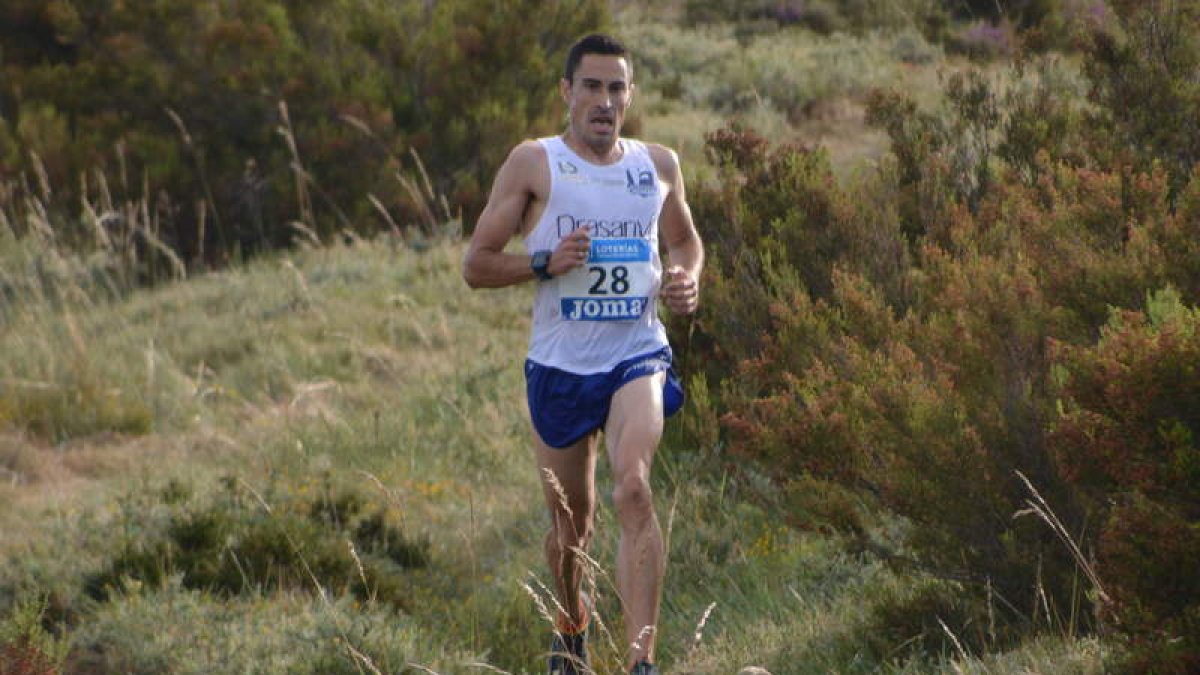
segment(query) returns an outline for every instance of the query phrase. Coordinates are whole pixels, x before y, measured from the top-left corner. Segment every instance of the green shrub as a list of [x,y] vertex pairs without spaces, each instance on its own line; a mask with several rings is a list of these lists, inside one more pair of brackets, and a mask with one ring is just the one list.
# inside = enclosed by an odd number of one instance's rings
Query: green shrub
[[988,620],[988,607],[971,593],[965,593],[959,584],[919,578],[902,590],[888,586],[871,608],[863,634],[867,635],[875,651],[884,654],[953,654],[960,650],[973,654],[980,654],[1003,646],[995,632],[997,626]]
[[678,319],[675,328],[689,331],[689,346],[679,354],[685,371],[703,373],[709,390],[717,391],[729,385],[756,396],[769,385],[747,378],[732,378],[743,359],[767,350],[784,353],[783,362],[793,372],[802,372],[816,355],[826,353],[834,329],[818,320],[801,323],[780,336],[773,317],[796,315],[833,293],[835,269],[841,264],[857,270],[899,294],[903,285],[899,278],[907,253],[898,228],[873,220],[878,214],[873,201],[854,202],[835,180],[824,152],[791,145],[769,150],[766,140],[753,133],[733,127],[710,134],[707,151],[724,176],[718,186],[693,192],[691,205],[710,254],[704,285],[706,300],[693,324]]
[[372,507],[358,492],[323,489],[315,499],[291,498],[269,508],[250,498],[231,483],[225,496],[209,504],[197,504],[176,489],[163,490],[162,502],[171,508],[161,532],[137,530],[130,534],[102,570],[85,580],[85,591],[95,599],[106,600],[114,589],[123,589],[132,581],[158,589],[177,575],[183,588],[209,591],[229,596],[288,588],[319,588],[334,592],[350,590],[360,597],[401,606],[410,601],[402,585],[394,578],[405,570],[430,565],[429,541],[406,536],[382,507]]
[[[1059,591],[1071,571],[1065,553],[1047,533],[1011,517],[1023,500],[1012,469],[1039,467],[1038,403],[1042,304],[1029,292],[1032,279],[1020,270],[1007,270],[986,259],[960,270],[954,260],[926,261],[930,278],[915,294],[933,296],[905,321],[896,321],[878,293],[859,279],[840,277],[830,306],[793,303],[794,311],[776,311],[769,332],[773,337],[755,357],[745,360],[726,390],[729,411],[723,419],[735,451],[761,461],[791,489],[813,490],[799,475],[833,482],[856,491],[866,507],[883,505],[904,515],[912,525],[906,540],[921,562],[955,578],[968,579],[982,588],[988,581],[1012,603],[1026,596],[1040,558]],[[862,533],[861,517],[829,519],[820,507],[808,506],[807,511],[844,531]],[[845,510],[851,503],[828,488],[826,511]],[[805,367],[796,357],[816,353]],[[1043,458],[1039,478],[1049,482]],[[1064,608],[1070,601],[1064,596],[1054,597]]]
[[1200,64],[1200,4],[1192,0],[1181,2],[1158,0],[1143,2],[1122,0],[1106,3],[1110,10],[1101,20],[1093,21],[1084,44],[1084,70],[1091,84],[1091,99],[1100,109],[1095,124],[1108,134],[1098,137],[1106,140],[1115,162],[1133,162],[1139,170],[1148,172],[1157,163],[1168,170],[1174,195],[1186,184],[1200,158],[1200,130],[1194,122],[1195,112],[1200,106],[1200,87],[1194,75]]
[[915,100],[906,94],[895,90],[877,90],[872,92],[867,105],[867,122],[886,131],[890,139],[900,193],[897,198],[902,227],[912,242],[929,233],[942,245],[952,245],[949,237],[957,222],[963,219],[962,208],[975,211],[993,183],[996,134],[1002,120],[992,82],[978,70],[951,74],[945,85],[945,109],[940,111],[920,111]]
[[[874,200],[857,200],[835,177],[824,150],[788,145],[774,148],[752,131],[733,126],[708,136],[708,156],[722,173],[722,185],[713,191],[701,190],[695,198],[695,208],[706,244],[716,252],[712,267],[715,278],[711,284],[720,293],[726,280],[741,288],[750,283],[763,288],[792,275],[816,298],[827,298],[832,292],[834,270],[841,264],[885,286],[897,285],[907,258],[904,241],[894,222],[880,222],[879,217],[887,215],[890,205]],[[753,310],[765,318],[764,304]]]
[[[555,84],[567,46],[581,33],[603,27],[607,20],[604,2],[565,0],[495,4],[478,0],[442,2],[351,0],[313,4],[257,0],[228,5],[202,5],[174,0],[143,7],[114,1],[33,3],[22,0],[0,9],[6,47],[0,89],[0,180],[42,181],[55,189],[46,216],[65,240],[88,240],[92,225],[75,211],[94,170],[110,178],[116,204],[145,195],[162,239],[189,262],[202,255],[217,263],[244,252],[288,244],[297,234],[294,222],[323,239],[347,229],[370,231],[388,224],[369,198],[374,194],[400,228],[423,226],[433,206],[439,219],[479,210],[488,180],[513,144],[528,135],[551,131],[560,123]],[[418,167],[413,152],[427,163]],[[454,204],[437,202],[445,194]]]
[[910,28],[916,28],[931,36],[937,35],[950,16],[949,9],[956,9],[955,4],[930,0],[901,0],[897,2],[875,3],[863,0],[758,0],[751,2],[739,2],[735,0],[688,0],[684,4],[684,20],[690,24],[733,22],[744,24],[755,22],[767,22],[781,26],[802,25],[817,33],[826,34],[848,29],[860,33],[880,29],[889,31]]
[[1003,96],[1002,107],[1006,112],[996,153],[1022,181],[1032,187],[1037,185],[1046,168],[1061,162],[1074,166],[1086,166],[1088,162],[1088,144],[1093,142],[1085,132],[1087,128],[1085,112],[1085,86],[1076,72],[1058,58],[1042,58],[1017,62],[1014,71],[1014,84]]
[[950,19],[947,3],[936,0],[900,0],[896,2],[880,3],[867,0],[837,0],[836,4],[840,13],[855,30],[864,31],[879,30],[888,31],[908,29],[915,29],[931,40],[940,42],[943,36],[943,32]]
[[67,641],[50,633],[43,624],[46,608],[44,603],[27,600],[16,604],[7,616],[0,616],[0,673],[7,675],[53,675],[60,672],[66,658],[69,646]]

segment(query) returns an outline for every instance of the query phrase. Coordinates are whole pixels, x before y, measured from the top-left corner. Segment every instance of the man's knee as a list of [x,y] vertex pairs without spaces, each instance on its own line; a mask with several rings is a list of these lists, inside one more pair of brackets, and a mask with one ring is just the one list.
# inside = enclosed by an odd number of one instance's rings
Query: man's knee
[[613,494],[614,507],[620,520],[623,525],[638,525],[653,517],[653,496],[648,476],[642,472],[636,471],[629,471],[615,482]]
[[586,550],[593,534],[594,525],[593,520],[590,516],[579,516],[571,517],[564,513],[556,512],[554,524],[548,535],[552,544],[561,550],[572,550],[578,548]]

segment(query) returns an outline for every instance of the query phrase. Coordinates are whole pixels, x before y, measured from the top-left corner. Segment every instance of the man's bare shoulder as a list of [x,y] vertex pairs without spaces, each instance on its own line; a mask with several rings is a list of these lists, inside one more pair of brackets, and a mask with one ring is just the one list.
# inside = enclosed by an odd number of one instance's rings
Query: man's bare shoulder
[[659,157],[675,159],[677,162],[677,154],[673,148],[656,142],[643,141],[644,144],[653,157],[657,158]]
[[669,182],[675,177],[679,175],[680,169],[680,163],[677,153],[670,147],[657,143],[645,142],[646,148],[660,175]]
[[549,177],[547,154],[545,147],[537,140],[524,140],[512,149],[496,176],[496,185],[504,191],[515,190],[541,195],[548,189]]
[[540,163],[544,164],[547,160],[547,153],[543,144],[536,140],[527,139],[516,145],[510,152],[506,164],[512,165],[518,169],[530,169]]

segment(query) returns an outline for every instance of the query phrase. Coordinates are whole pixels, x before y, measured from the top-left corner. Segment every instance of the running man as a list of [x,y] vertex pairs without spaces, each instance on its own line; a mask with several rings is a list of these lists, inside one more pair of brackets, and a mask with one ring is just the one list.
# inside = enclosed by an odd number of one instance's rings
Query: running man
[[[514,148],[500,169],[466,252],[462,274],[471,288],[502,287],[531,281],[537,284],[528,357],[525,370],[537,465],[553,523],[544,546],[560,605],[549,663],[551,675],[573,675],[587,671],[586,635],[591,611],[581,590],[582,566],[576,552],[586,550],[592,536],[596,500],[595,471],[601,430],[615,482],[612,497],[620,529],[615,581],[624,612],[629,673],[655,675],[654,652],[665,560],[663,538],[652,501],[650,471],[665,419],[681,407],[684,393],[671,369],[672,355],[657,309],[660,298],[673,313],[690,314],[696,310],[704,251],[685,198],[683,177],[676,154],[668,148],[619,137],[634,90],[631,65],[626,47],[608,35],[588,35],[571,47],[559,88],[569,112],[568,129],[560,136],[525,141]],[[505,253],[507,243],[521,235],[528,254]],[[660,253],[660,230],[669,266],[664,273]]]

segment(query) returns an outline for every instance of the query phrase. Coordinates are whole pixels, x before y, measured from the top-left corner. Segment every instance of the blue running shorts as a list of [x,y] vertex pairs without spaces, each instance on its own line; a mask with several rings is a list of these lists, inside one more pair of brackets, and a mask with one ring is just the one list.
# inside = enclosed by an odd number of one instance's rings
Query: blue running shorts
[[534,428],[545,443],[554,448],[569,447],[591,432],[604,426],[608,416],[612,397],[621,386],[633,380],[662,371],[667,373],[663,389],[663,416],[671,416],[682,407],[684,400],[683,388],[672,367],[672,354],[669,346],[659,350],[621,361],[611,372],[581,375],[527,360],[525,367],[528,401]]

